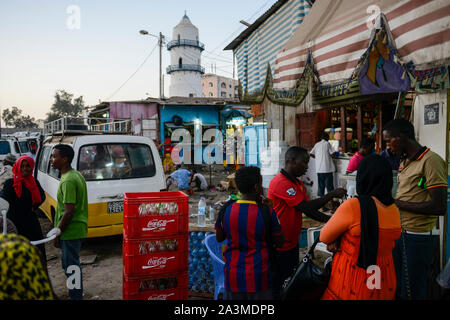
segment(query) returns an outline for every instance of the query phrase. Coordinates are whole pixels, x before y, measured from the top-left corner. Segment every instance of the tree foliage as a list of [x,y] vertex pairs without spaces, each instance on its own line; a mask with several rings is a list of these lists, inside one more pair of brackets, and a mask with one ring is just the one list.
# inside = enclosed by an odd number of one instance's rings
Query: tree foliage
[[9,127],[22,128],[36,128],[37,126],[35,119],[35,118],[31,117],[28,115],[24,115],[22,114],[22,110],[15,106],[14,105],[11,109],[11,110],[8,108],[3,110],[2,113],[2,118],[4,122],[5,126]]
[[48,122],[64,117],[81,117],[84,107],[84,102],[82,96],[74,99],[74,95],[69,93],[64,90],[57,90],[55,94],[55,101],[53,104],[49,113],[47,113],[47,120]]

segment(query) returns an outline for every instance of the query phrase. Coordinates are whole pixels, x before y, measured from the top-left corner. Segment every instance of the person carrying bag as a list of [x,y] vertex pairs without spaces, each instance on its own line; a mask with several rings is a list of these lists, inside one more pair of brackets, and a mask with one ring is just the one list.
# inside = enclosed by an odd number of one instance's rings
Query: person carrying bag
[[391,166],[385,158],[377,155],[371,155],[364,158],[359,165],[356,180],[358,197],[349,199],[344,202],[322,229],[320,235],[320,241],[327,244],[330,251],[336,251],[335,239],[340,239],[340,244],[333,258],[333,263],[330,280],[323,296],[322,300],[391,300],[395,299],[396,277],[392,252],[395,246],[395,241],[400,238],[401,233],[400,214],[391,193],[393,183]]
[[282,300],[319,300],[322,296],[328,285],[331,274],[331,263],[325,263],[325,266],[323,270],[319,269],[313,262],[314,256],[314,250],[319,241],[319,236],[311,246],[300,264],[296,269],[292,277],[288,278],[283,286],[281,297]]

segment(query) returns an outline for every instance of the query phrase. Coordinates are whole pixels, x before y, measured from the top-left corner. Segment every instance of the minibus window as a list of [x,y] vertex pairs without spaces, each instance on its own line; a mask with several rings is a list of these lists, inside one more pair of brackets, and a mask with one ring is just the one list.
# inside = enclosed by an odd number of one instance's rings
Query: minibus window
[[7,154],[11,152],[9,141],[0,141],[0,154]]
[[15,153],[20,154],[21,154],[18,143],[16,142],[14,142],[14,145]]
[[51,150],[50,147],[45,147],[42,152],[39,161],[39,171],[41,171],[45,173],[47,172],[48,162],[49,162],[50,150]]
[[149,146],[142,144],[132,144],[128,143],[114,144],[104,144],[86,145],[81,148],[78,161],[78,169],[87,181],[109,180],[138,178],[147,177],[151,177],[155,175],[156,171],[152,154]]
[[30,152],[32,151],[30,150],[34,150],[33,149],[37,151],[37,141],[34,139],[30,139],[28,142],[28,144]]
[[56,179],[59,179],[60,177],[60,173],[58,169],[54,169],[49,163],[49,167],[48,174]]
[[19,144],[21,152],[21,153],[25,153],[30,152],[30,151],[27,141],[20,141]]
[[[54,169],[51,164],[49,160],[48,162],[48,173],[50,176],[55,178],[56,179],[60,179],[60,171],[58,169]],[[49,159],[51,158],[51,153],[50,151],[50,155]]]

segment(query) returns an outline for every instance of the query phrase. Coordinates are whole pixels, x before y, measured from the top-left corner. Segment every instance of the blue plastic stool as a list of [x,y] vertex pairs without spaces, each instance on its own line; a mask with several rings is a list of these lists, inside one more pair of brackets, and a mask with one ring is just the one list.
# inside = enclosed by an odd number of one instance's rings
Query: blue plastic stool
[[222,259],[222,252],[221,250],[222,244],[226,243],[226,240],[220,243],[217,242],[215,234],[210,234],[205,239],[205,245],[208,251],[211,258],[214,272],[214,284],[215,288],[214,293],[214,299],[218,300],[219,293],[224,293],[224,269],[225,263]]

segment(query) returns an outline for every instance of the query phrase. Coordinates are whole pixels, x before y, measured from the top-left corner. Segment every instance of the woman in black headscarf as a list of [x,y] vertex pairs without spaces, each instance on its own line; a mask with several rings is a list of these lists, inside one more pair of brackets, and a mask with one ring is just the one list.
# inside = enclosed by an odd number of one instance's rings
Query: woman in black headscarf
[[385,158],[377,155],[371,155],[364,158],[359,165],[356,180],[358,197],[349,199],[342,204],[321,231],[320,240],[328,245],[329,250],[337,252],[333,259],[331,276],[328,287],[321,299],[346,300],[390,300],[395,298],[396,278],[392,254],[396,241],[401,235],[400,215],[392,197],[391,191],[393,183],[391,166]]

